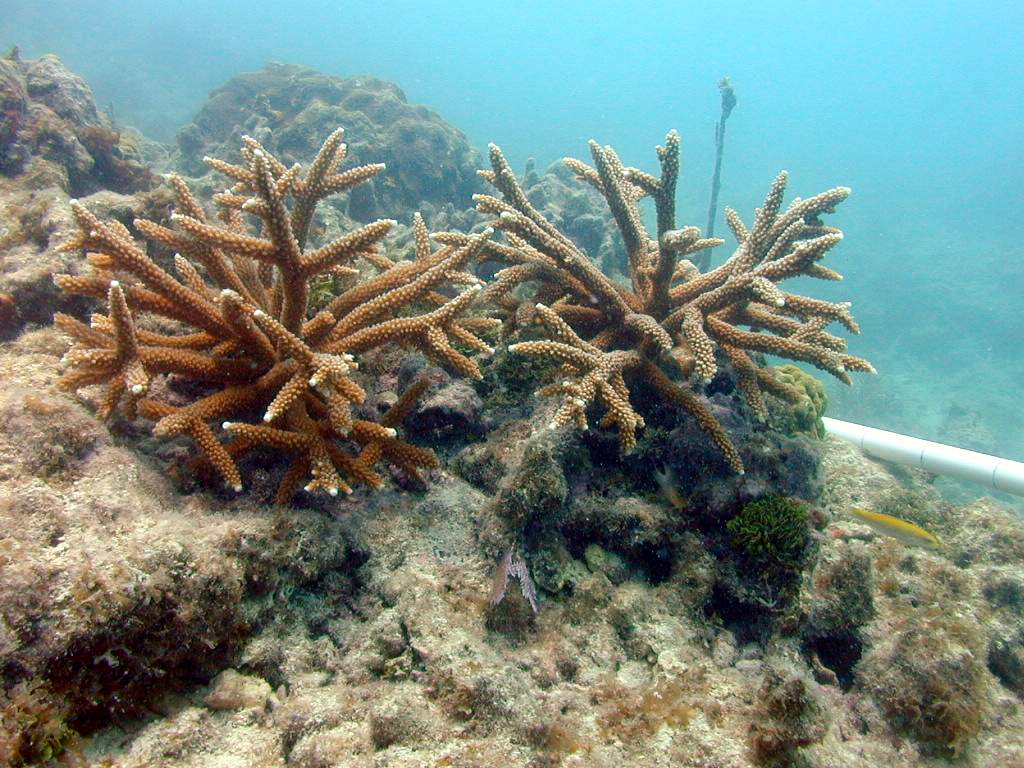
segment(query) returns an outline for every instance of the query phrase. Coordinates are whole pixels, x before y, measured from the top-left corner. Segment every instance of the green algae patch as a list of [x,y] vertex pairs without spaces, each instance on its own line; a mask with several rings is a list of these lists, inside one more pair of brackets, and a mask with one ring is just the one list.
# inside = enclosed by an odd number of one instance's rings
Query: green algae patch
[[808,511],[806,506],[786,497],[774,495],[746,505],[738,515],[727,522],[726,526],[732,547],[762,565],[776,567],[786,570],[794,570],[799,566],[808,543],[809,533]]

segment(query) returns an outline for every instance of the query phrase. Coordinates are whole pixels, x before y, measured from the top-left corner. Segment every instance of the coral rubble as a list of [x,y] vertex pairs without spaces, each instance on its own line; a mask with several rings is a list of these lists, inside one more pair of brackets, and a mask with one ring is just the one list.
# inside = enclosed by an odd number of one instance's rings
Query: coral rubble
[[[718,352],[731,363],[750,408],[761,418],[768,417],[763,391],[793,402],[802,396],[754,358],[760,352],[810,363],[848,383],[850,371],[874,371],[867,361],[847,354],[845,341],[824,329],[835,320],[855,334],[859,330],[846,304],[826,302],[782,291],[779,282],[802,275],[838,280],[838,274],[818,263],[843,237],[840,231],[819,221],[850,193],[839,187],[781,208],[788,177],[784,171],[775,180],[750,229],[731,209],[726,217],[740,245],[727,263],[703,274],[685,257],[723,242],[702,238],[697,227],[675,228],[675,193],[679,164],[679,137],[673,130],[659,149],[660,178],[623,164],[612,148],[590,142],[594,168],[572,158],[565,161],[581,180],[595,187],[604,197],[625,243],[631,285],[627,287],[614,283],[595,267],[585,252],[549,222],[529,200],[498,146],[490,145],[491,170],[480,172],[501,196],[479,195],[475,197],[479,211],[497,217],[491,225],[506,234],[507,244],[492,242],[484,246],[486,257],[506,265],[485,294],[512,318],[535,315],[547,329],[548,339],[515,343],[511,351],[551,358],[561,364],[562,380],[543,388],[540,393],[561,398],[551,426],[588,425],[587,408],[597,402],[605,409],[602,426],[616,426],[623,451],[633,450],[644,419],[631,402],[629,379],[644,379],[667,402],[693,415],[737,473],[743,471],[742,457],[699,393],[699,382],[709,381],[718,369]],[[658,235],[653,239],[642,223],[638,202],[648,196],[655,201]],[[662,369],[670,363],[681,379],[696,373],[698,384],[678,383]],[[515,289],[524,282],[537,284],[532,299],[523,302]],[[449,233],[443,242],[466,245],[468,237]]]
[[[235,186],[215,196],[221,222],[214,224],[180,177],[170,175],[177,207],[169,226],[139,219],[133,225],[151,242],[173,250],[176,277],[157,265],[119,222],[103,223],[77,200],[71,203],[80,232],[61,247],[65,250],[84,249],[94,270],[88,275],[57,275],[56,283],[68,293],[108,299],[108,315],[94,315],[89,326],[66,314],[57,315],[56,323],[74,340],[62,386],[72,391],[94,384],[107,385],[98,410],[106,418],[120,405],[156,422],[153,433],[161,437],[188,434],[228,485],[239,491],[243,482],[235,460],[258,447],[292,453],[293,459],[276,497],[284,504],[311,474],[305,490],[351,491],[350,483],[361,482],[377,489],[383,481],[373,468],[381,458],[413,476],[437,463],[433,453],[397,439],[396,429],[424,389],[415,383],[379,422],[355,418],[351,408],[366,396],[356,379],[354,355],[393,342],[416,347],[461,374],[479,378],[478,365],[452,346],[453,341],[480,352],[490,349],[476,334],[494,323],[464,314],[479,292],[478,280],[463,270],[490,236],[487,230],[463,245],[433,250],[423,221],[416,219],[416,260],[395,263],[382,254],[379,244],[394,222],[379,219],[315,249],[306,246],[314,210],[319,200],[362,183],[384,169],[379,163],[338,171],[347,151],[339,128],[326,141],[306,174],[297,165],[285,167],[254,139],[245,138],[241,166],[209,158],[209,164],[230,178]],[[351,284],[313,317],[307,317],[311,280],[326,273],[339,275]],[[149,395],[159,377],[168,376],[194,383],[192,401],[182,405]],[[358,257],[373,263],[380,273],[362,281],[351,265]],[[261,235],[248,235],[243,219],[247,213],[259,220]],[[454,285],[469,286],[452,298],[439,290]],[[245,420],[256,412],[263,417],[260,425]]]

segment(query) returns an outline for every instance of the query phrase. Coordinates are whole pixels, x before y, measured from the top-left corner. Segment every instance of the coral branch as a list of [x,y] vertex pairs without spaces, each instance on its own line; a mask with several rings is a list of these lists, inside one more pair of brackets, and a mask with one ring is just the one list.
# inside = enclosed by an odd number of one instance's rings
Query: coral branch
[[[743,472],[739,454],[698,393],[700,384],[716,376],[720,357],[731,361],[738,387],[757,416],[767,414],[761,387],[778,394],[751,353],[766,353],[810,363],[849,383],[848,371],[874,371],[868,362],[845,354],[845,342],[824,329],[835,320],[858,333],[847,304],[834,304],[785,292],[778,283],[802,275],[838,280],[841,276],[818,263],[842,240],[842,232],[819,221],[849,195],[849,188],[839,187],[782,207],[789,174],[779,173],[749,229],[735,211],[727,210],[726,217],[739,245],[724,265],[703,274],[687,257],[724,243],[720,239],[704,238],[695,226],[676,229],[674,199],[679,166],[679,136],[672,130],[658,151],[660,177],[624,165],[613,148],[589,142],[594,168],[574,158],[564,161],[580,180],[596,189],[605,199],[625,244],[630,269],[631,287],[618,286],[598,270],[582,250],[532,206],[497,145],[490,146],[491,170],[480,173],[501,196],[477,195],[477,210],[495,216],[492,226],[504,234],[508,244],[487,244],[485,255],[505,265],[486,294],[511,318],[530,317],[532,308],[548,332],[548,341],[525,341],[509,347],[516,353],[548,357],[562,364],[564,380],[542,389],[540,393],[563,398],[551,426],[573,423],[586,428],[588,406],[598,402],[606,411],[601,423],[616,425],[622,450],[631,450],[643,421],[630,404],[628,381],[643,376],[667,402],[691,414],[737,472]],[[645,228],[638,204],[647,196],[653,199],[657,216],[657,238],[652,238]],[[517,289],[528,282],[546,302],[533,308]],[[451,245],[464,245],[466,237],[447,232],[437,239]],[[693,370],[698,382],[684,381]],[[675,367],[676,382],[665,372]]]
[[[305,245],[317,202],[366,181],[384,169],[379,163],[338,172],[346,151],[340,128],[329,136],[307,173],[286,167],[250,137],[243,139],[242,165],[207,158],[208,164],[235,182],[231,190],[214,196],[222,223],[214,224],[180,177],[167,177],[178,199],[171,228],[147,221],[135,221],[136,230],[154,242],[175,249],[175,277],[155,263],[120,224],[104,224],[76,200],[71,206],[80,231],[62,247],[87,251],[94,272],[84,276],[57,275],[56,282],[64,291],[108,300],[108,315],[95,315],[90,326],[64,315],[56,321],[74,343],[65,358],[68,369],[60,383],[69,390],[104,383],[99,412],[106,418],[120,405],[154,421],[157,436],[189,435],[230,488],[242,489],[237,459],[258,446],[288,453],[293,456],[276,498],[285,504],[306,479],[305,490],[348,493],[357,481],[376,488],[384,482],[372,469],[382,459],[412,476],[438,463],[430,451],[401,442],[395,430],[424,389],[418,384],[380,424],[353,418],[352,407],[365,397],[353,355],[390,343],[415,346],[459,373],[480,377],[476,363],[452,345],[457,343],[482,352],[491,348],[475,334],[493,326],[484,318],[463,317],[480,290],[477,279],[462,270],[481,252],[490,232],[433,253],[423,221],[417,217],[415,260],[394,262],[381,255],[380,244],[395,223],[383,218],[314,249]],[[309,283],[314,277],[349,265],[358,257],[369,257],[382,271],[375,277],[350,286],[315,317],[309,317]],[[184,407],[146,398],[153,377],[164,375],[205,383],[206,392]],[[136,319],[148,313],[178,322],[179,332],[137,330]],[[245,231],[245,214],[258,220],[258,236]],[[472,286],[452,298],[437,291],[468,284]]]

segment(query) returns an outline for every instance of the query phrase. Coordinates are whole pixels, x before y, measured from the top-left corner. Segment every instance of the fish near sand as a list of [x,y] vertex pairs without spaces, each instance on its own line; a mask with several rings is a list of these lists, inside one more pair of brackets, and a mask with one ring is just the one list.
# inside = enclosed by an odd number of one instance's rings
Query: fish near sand
[[863,523],[879,534],[894,538],[907,545],[921,547],[932,550],[940,550],[944,548],[944,544],[938,537],[921,527],[902,519],[889,515],[860,508],[851,508],[848,513],[859,522]]

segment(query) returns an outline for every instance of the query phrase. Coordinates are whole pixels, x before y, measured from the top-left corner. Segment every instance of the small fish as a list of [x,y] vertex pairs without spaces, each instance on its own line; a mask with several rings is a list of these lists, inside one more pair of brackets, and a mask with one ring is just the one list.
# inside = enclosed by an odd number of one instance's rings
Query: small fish
[[654,471],[654,477],[661,493],[667,499],[671,506],[677,509],[684,509],[687,505],[687,500],[679,491],[676,475],[670,465]]
[[896,517],[860,508],[852,508],[848,511],[852,516],[878,533],[898,540],[906,545],[917,546],[933,550],[943,549],[944,544],[938,537],[926,530],[914,524]]

